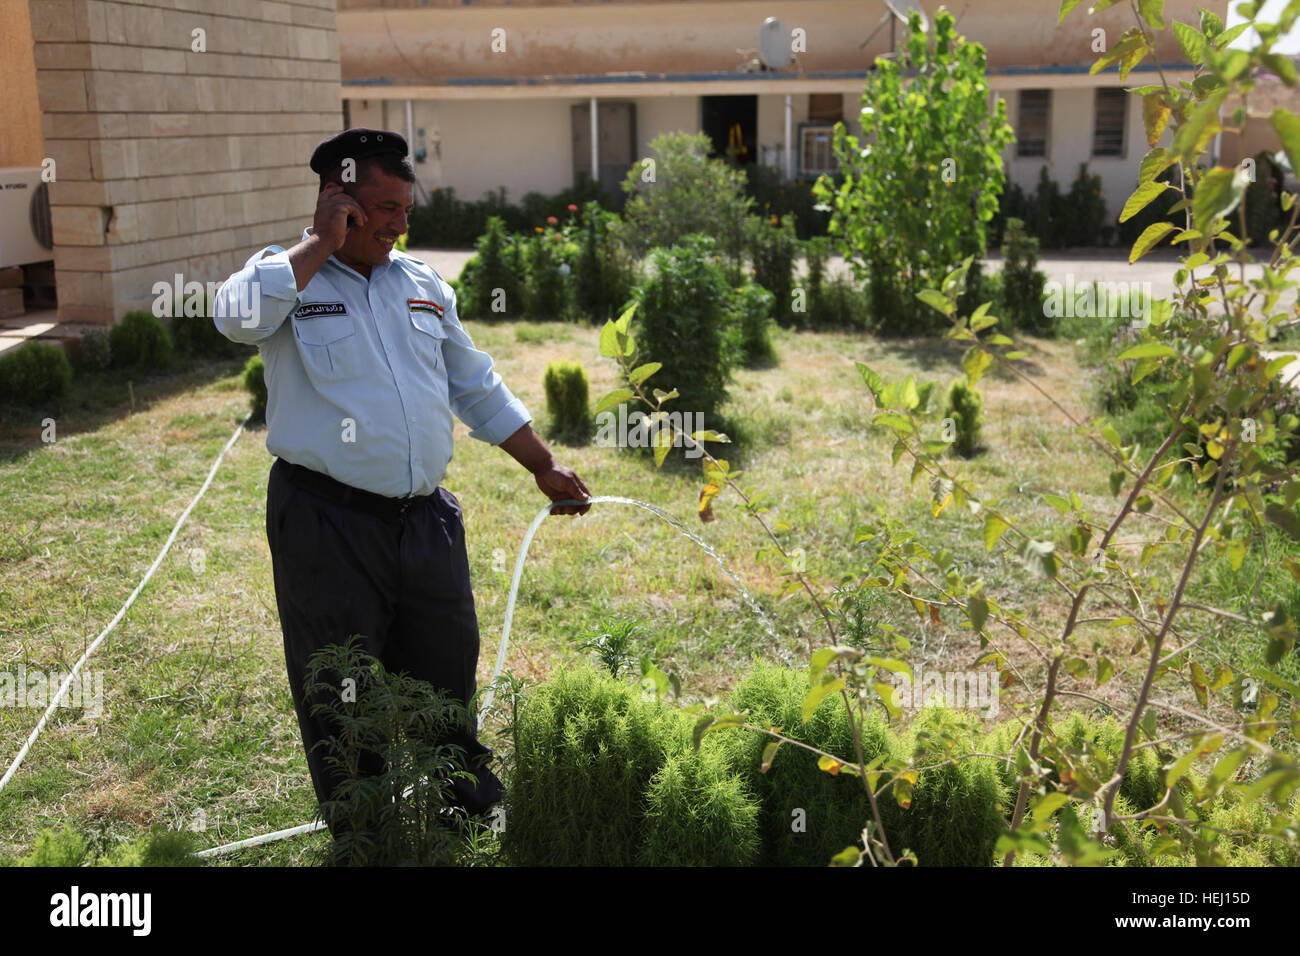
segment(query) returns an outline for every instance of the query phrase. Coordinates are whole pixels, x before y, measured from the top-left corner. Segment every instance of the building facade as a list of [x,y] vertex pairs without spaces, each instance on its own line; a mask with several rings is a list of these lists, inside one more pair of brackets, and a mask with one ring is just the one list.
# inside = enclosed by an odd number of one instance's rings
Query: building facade
[[[345,108],[350,122],[410,132],[420,185],[426,190],[450,187],[467,200],[503,186],[515,202],[527,191],[553,193],[574,184],[578,173],[594,174],[605,186],[616,185],[631,162],[648,154],[648,143],[661,132],[704,130],[721,153],[739,129],[743,161],[767,163],[799,177],[835,168],[828,132],[837,120],[857,134],[862,87],[875,57],[889,52],[902,30],[882,0],[699,0],[339,0],[340,60]],[[958,0],[949,3],[961,34],[986,46],[992,91],[1006,100],[1009,120],[1021,139],[1006,154],[1008,177],[1031,191],[1043,167],[1067,189],[1082,163],[1101,176],[1107,206],[1116,215],[1133,187],[1146,143],[1139,100],[1124,92],[1116,69],[1089,76],[1092,63],[1133,24],[1126,4],[1089,17],[1082,9],[1058,24],[1056,0]],[[760,27],[769,16],[779,19],[792,51],[788,63],[769,70],[759,54]],[[1191,78],[1190,69],[1171,34],[1159,34],[1159,57],[1171,82]],[[1201,6],[1225,17],[1227,1],[1169,0],[1165,17],[1197,24]],[[1129,77],[1129,86],[1156,81],[1149,63]],[[592,156],[591,116],[595,105],[597,151]],[[938,2],[916,4],[933,15]]]

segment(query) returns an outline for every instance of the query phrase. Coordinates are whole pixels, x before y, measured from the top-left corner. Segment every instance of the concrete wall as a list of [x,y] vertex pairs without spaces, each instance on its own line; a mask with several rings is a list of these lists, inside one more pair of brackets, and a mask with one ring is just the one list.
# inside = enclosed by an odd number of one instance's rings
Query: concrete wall
[[[153,284],[181,272],[186,281],[221,281],[259,246],[294,241],[311,221],[317,181],[306,165],[315,144],[341,127],[335,0],[187,0],[183,11],[171,0],[32,0],[29,9],[46,152],[57,161],[57,181],[50,186],[60,320],[112,322],[128,309],[150,307]],[[203,29],[206,51],[196,52],[195,29]]]
[[[778,16],[787,28],[803,28],[808,43],[799,63],[806,70],[865,70],[876,56],[889,50],[889,28],[883,28],[865,48],[859,48],[887,10],[882,0],[603,0],[599,3],[542,0],[338,0],[343,77],[401,86],[444,86],[449,79],[535,78],[636,72],[667,73],[730,72],[756,51],[758,26],[767,16]],[[1092,63],[1093,29],[1102,27],[1112,45],[1133,22],[1127,3],[1090,17],[1082,7],[1058,25],[1056,0],[966,0],[948,5],[958,17],[958,31],[987,47],[991,68]],[[1197,24],[1199,5],[1226,16],[1227,0],[1167,0],[1165,17]],[[1183,59],[1171,32],[1157,35],[1162,63]],[[504,30],[505,51],[492,51],[494,29]],[[933,13],[939,3],[926,1],[925,8]]]
[[45,156],[30,23],[26,0],[0,0],[0,22],[4,28],[0,32],[0,86],[5,92],[0,98],[0,167],[39,166]]

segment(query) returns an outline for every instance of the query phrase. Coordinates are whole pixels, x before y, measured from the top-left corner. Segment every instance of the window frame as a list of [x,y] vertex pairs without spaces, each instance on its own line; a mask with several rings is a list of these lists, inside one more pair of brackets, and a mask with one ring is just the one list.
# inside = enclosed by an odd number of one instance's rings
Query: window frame
[[[1096,159],[1126,159],[1128,152],[1129,99],[1131,95],[1123,88],[1107,87],[1097,87],[1094,91],[1094,110],[1092,139],[1089,157]],[[1120,105],[1118,128],[1119,146],[1116,152],[1098,152],[1102,102],[1103,98],[1119,94],[1117,101]]]
[[[1052,88],[1032,88],[1018,90],[1017,103],[1016,158],[1035,159],[1050,159],[1051,141],[1051,126],[1053,101]],[[1021,134],[1024,126],[1025,93],[1044,93],[1042,152],[1024,152],[1025,141]]]

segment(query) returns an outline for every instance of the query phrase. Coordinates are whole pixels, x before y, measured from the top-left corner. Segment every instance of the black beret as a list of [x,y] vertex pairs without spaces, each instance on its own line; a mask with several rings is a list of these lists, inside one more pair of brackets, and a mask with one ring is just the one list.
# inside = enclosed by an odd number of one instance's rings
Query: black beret
[[408,146],[404,137],[394,131],[363,128],[352,128],[325,139],[315,148],[310,161],[310,167],[315,173],[323,175],[340,166],[347,157],[356,161],[377,155],[388,153],[404,156],[408,155]]

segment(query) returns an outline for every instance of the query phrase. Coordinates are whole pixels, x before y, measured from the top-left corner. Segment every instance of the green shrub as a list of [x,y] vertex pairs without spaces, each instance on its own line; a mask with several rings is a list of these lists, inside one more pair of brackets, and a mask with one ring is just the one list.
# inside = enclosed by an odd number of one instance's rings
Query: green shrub
[[207,359],[232,357],[246,353],[250,346],[231,341],[218,330],[213,319],[213,302],[204,296],[196,294],[174,303],[169,328],[172,341],[176,353],[183,356]]
[[502,851],[514,863],[524,865],[634,865],[642,861],[646,835],[646,796],[652,780],[672,755],[690,748],[691,719],[680,711],[641,699],[639,691],[590,669],[559,671],[521,705],[515,727],[515,761],[508,791],[507,826],[503,834]]
[[758,801],[730,766],[721,750],[706,747],[697,752],[691,749],[670,755],[652,780],[648,789],[645,830],[640,863],[652,866],[745,866],[757,864],[761,853]]
[[643,361],[659,361],[672,372],[679,397],[668,403],[671,409],[713,416],[726,397],[726,386],[739,359],[739,342],[728,319],[733,292],[724,273],[714,261],[714,241],[706,236],[686,236],[680,244],[668,249],[656,249],[652,255],[652,276],[636,290],[635,339]]
[[143,310],[131,310],[124,315],[122,320],[111,329],[110,336],[111,353],[114,367],[138,370],[157,370],[165,368],[170,364],[173,352],[173,344],[167,331],[159,320],[150,312]]
[[524,310],[524,303],[522,279],[525,273],[520,241],[506,232],[504,223],[500,217],[492,216],[487,221],[486,230],[476,244],[476,255],[467,262],[460,276],[463,298],[459,304],[462,317],[469,318],[489,318],[518,315]]
[[797,245],[793,226],[789,218],[772,216],[769,220],[752,217],[747,218],[746,233],[748,249],[754,272],[754,282],[771,292],[774,298],[772,316],[781,326],[789,326],[797,323],[801,317],[792,312],[793,269]]
[[0,399],[18,404],[36,405],[65,394],[71,382],[72,368],[67,355],[61,347],[30,341],[18,348],[0,355]]
[[761,285],[750,284],[740,288],[735,295],[732,308],[735,316],[728,321],[739,329],[743,363],[748,367],[765,366],[775,363],[776,354],[771,338],[772,311],[774,300],[773,294]]
[[120,842],[97,854],[83,835],[68,825],[59,830],[45,829],[38,835],[32,854],[14,861],[16,865],[27,867],[78,867],[88,865],[99,867],[182,866],[203,866],[205,861],[193,855],[199,848],[197,835],[187,831],[172,831],[156,824],[145,836],[137,840]]
[[[787,180],[781,169],[757,163],[746,167],[745,191],[753,200],[753,210],[763,218],[789,216],[793,222],[796,234],[801,241],[819,236],[825,237],[830,218],[829,211],[816,209],[819,204],[814,194],[812,181],[805,179]],[[843,177],[837,173],[832,179],[836,187],[842,184]]]
[[983,420],[982,399],[978,389],[970,386],[964,378],[958,378],[950,385],[945,398],[944,418],[952,420],[952,451],[963,458],[973,457],[979,451]]
[[[454,829],[465,819],[452,811],[452,779],[470,775],[463,767],[463,746],[448,741],[469,726],[470,718],[462,702],[452,700],[425,681],[387,671],[379,659],[365,651],[365,638],[355,635],[346,642],[325,645],[309,658],[305,691],[313,718],[326,719],[333,732],[320,743],[327,768],[343,777],[330,799],[319,806],[321,814],[335,835],[329,851],[333,865],[384,865],[445,863],[455,859]],[[354,680],[352,696],[343,694],[344,679]]]
[[719,254],[727,259],[728,284],[739,285],[745,243],[745,225],[751,201],[744,193],[745,172],[719,159],[708,158],[713,144],[706,133],[689,134],[676,132],[661,134],[648,144],[654,160],[653,179],[648,179],[651,167],[639,162],[630,167],[622,188],[629,197],[624,212],[629,238],[640,255],[655,247],[670,247],[681,242],[688,234],[699,233],[715,238]]
[[1245,238],[1253,245],[1266,244],[1271,230],[1284,228],[1290,219],[1281,207],[1282,184],[1283,178],[1275,162],[1267,152],[1262,151],[1253,156],[1255,164],[1254,180],[1248,185],[1243,202],[1246,220]]
[[994,864],[994,849],[1012,809],[1010,791],[999,776],[1000,763],[985,757],[968,757],[944,764],[945,759],[975,751],[975,727],[980,719],[970,712],[959,715],[943,707],[927,707],[917,715],[908,729],[908,748],[916,765],[942,764],[919,774],[908,809],[902,810],[892,789],[882,797],[882,812],[887,807],[886,831],[895,854],[910,848],[921,866],[988,866]]
[[74,364],[79,371],[98,371],[108,368],[111,363],[111,348],[108,330],[100,328],[90,328],[83,331],[79,338],[78,348],[74,354]]
[[[870,815],[870,807],[861,780],[848,774],[833,776],[817,768],[817,756],[799,748],[783,745],[766,774],[759,773],[763,751],[772,738],[749,730],[727,729],[710,733],[705,739],[706,746],[720,748],[733,770],[751,787],[761,804],[759,823],[763,844],[763,864],[790,866],[826,866],[833,856],[860,839],[861,832]],[[853,737],[842,700],[834,695],[823,701],[806,725],[802,719],[802,703],[808,689],[807,674],[772,663],[756,662],[752,671],[737,684],[727,702],[738,711],[748,711],[752,725],[780,727],[791,738],[833,754],[847,756],[854,753]],[[863,731],[864,756],[869,762],[882,752],[897,753],[897,742],[879,717],[869,717]]]
[[263,360],[259,353],[250,357],[243,370],[242,375],[243,386],[250,394],[250,408],[252,421],[260,421],[265,419],[268,394],[265,379],[265,368]]
[[587,202],[583,208],[578,226],[577,238],[579,249],[574,268],[574,300],[576,309],[591,321],[601,323],[620,314],[627,304],[635,282],[635,261],[624,239],[622,224],[618,215],[602,210],[596,202]]
[[475,248],[476,240],[486,232],[488,218],[499,217],[509,232],[518,232],[528,228],[528,224],[543,221],[550,215],[562,217],[568,206],[593,201],[606,208],[614,208],[614,199],[585,173],[579,173],[576,185],[551,196],[533,192],[524,195],[520,204],[507,202],[505,186],[486,192],[480,200],[461,200],[452,188],[434,188],[425,202],[418,204],[409,217],[408,242],[412,248]]
[[[1057,747],[1072,759],[1087,760],[1103,780],[1109,778],[1117,764],[1126,729],[1109,716],[1101,718],[1076,711],[1050,722],[1055,742],[1048,740],[1040,749],[1045,755]],[[1132,752],[1119,794],[1139,811],[1148,809],[1158,803],[1165,793],[1164,776],[1159,759],[1150,747]],[[994,729],[977,749],[990,753],[1010,755],[1011,745],[1022,725],[1011,722]],[[1004,784],[1013,788],[1017,786],[1014,765],[1002,765],[1000,771]],[[1059,773],[1054,769],[1048,778],[1059,783]],[[1029,733],[1023,739],[1028,742]]]
[[564,360],[549,362],[544,375],[543,384],[546,397],[551,437],[566,441],[583,442],[589,439],[591,434],[591,420],[588,377],[580,363]]
[[1054,319],[1047,315],[1043,302],[1046,275],[1037,268],[1038,240],[1026,234],[1021,220],[1013,218],[1007,221],[1002,248],[1004,258],[1001,276],[1002,293],[1000,310],[994,313],[1004,320],[1006,326],[1020,328],[1037,335],[1051,335],[1055,330]]
[[525,305],[530,316],[537,320],[561,320],[569,317],[571,293],[567,276],[562,268],[562,253],[559,248],[564,240],[560,232],[548,229],[524,241],[526,266]]
[[1108,246],[1115,231],[1114,225],[1108,221],[1106,203],[1101,194],[1102,182],[1100,176],[1089,174],[1087,163],[1082,163],[1070,189],[1062,198],[1060,240],[1063,247]]

